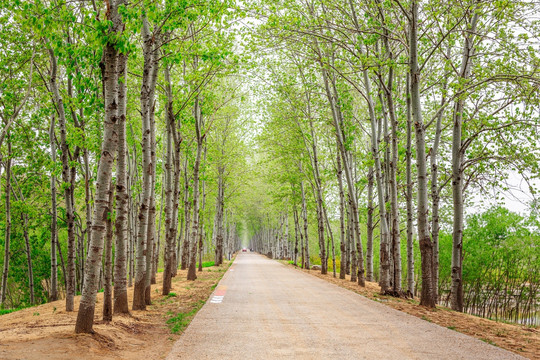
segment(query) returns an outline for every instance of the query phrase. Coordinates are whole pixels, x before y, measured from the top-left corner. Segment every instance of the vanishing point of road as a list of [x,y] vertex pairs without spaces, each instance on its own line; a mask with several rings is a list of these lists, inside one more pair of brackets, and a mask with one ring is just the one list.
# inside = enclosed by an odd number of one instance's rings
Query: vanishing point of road
[[522,357],[465,335],[417,318],[368,299],[353,292],[254,253],[240,253],[219,284],[209,300],[197,314],[185,332],[175,344],[167,359],[378,359],[523,359]]

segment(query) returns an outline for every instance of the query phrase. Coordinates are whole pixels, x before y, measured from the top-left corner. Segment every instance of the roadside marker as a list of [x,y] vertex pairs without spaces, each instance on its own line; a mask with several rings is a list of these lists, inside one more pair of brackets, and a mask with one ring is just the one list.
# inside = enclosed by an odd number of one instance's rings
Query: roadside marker
[[212,303],[217,304],[222,303],[223,300],[226,293],[227,286],[221,286],[219,287],[218,287],[214,293],[214,295],[210,301]]

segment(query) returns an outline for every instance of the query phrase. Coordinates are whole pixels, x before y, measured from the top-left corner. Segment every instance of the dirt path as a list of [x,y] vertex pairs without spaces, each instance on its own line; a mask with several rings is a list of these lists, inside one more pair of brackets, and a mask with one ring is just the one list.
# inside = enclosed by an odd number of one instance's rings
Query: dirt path
[[240,254],[231,268],[225,275],[211,298],[199,312],[185,332],[175,344],[167,359],[200,359],[221,358],[238,359],[242,358],[257,359],[287,358],[296,359],[330,358],[347,359],[524,359],[520,356],[473,338],[420,319],[367,299],[355,293],[255,254]]

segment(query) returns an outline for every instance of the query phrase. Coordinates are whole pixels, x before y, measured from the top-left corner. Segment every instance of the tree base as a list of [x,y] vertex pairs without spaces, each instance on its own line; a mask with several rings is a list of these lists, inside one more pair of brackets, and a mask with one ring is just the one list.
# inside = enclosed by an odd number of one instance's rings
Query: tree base
[[82,302],[79,307],[75,329],[75,333],[87,333],[92,334],[94,333],[93,329],[93,325],[95,306],[85,306]]
[[146,310],[145,293],[145,288],[146,290],[144,275],[140,281],[136,281],[134,289],[133,298],[132,310]]
[[114,300],[113,313],[114,315],[121,314],[129,314],[129,306],[128,301],[127,290],[125,291],[116,291],[115,289],[114,294]]
[[381,295],[390,296],[397,298],[402,298],[404,299],[413,298],[409,291],[405,292],[401,290],[397,290],[389,289],[390,290],[381,291]]

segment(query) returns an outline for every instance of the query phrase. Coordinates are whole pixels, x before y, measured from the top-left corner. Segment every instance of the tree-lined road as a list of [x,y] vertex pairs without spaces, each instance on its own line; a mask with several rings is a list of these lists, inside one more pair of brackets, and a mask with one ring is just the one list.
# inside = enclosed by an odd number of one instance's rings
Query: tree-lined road
[[365,298],[357,294],[312,276],[289,268],[277,262],[253,253],[241,253],[225,275],[205,306],[201,309],[183,335],[174,346],[167,359],[311,359],[490,359],[524,359],[517,355],[470,337],[411,316]]

